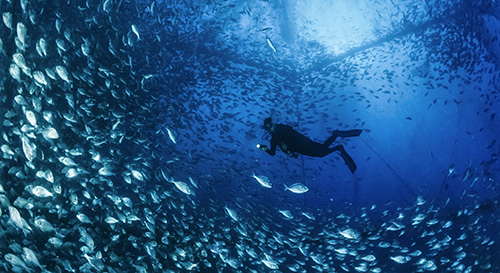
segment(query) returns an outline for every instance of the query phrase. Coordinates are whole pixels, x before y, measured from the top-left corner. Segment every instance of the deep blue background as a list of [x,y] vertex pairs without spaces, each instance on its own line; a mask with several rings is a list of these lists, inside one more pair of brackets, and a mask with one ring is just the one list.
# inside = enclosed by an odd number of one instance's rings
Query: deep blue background
[[[107,0],[95,3],[77,1],[1,2],[0,109],[5,120],[1,125],[1,222],[6,240],[0,242],[1,267],[8,271],[22,271],[4,255],[17,255],[33,271],[41,270],[26,259],[22,247],[29,247],[47,270],[94,272],[192,270],[203,272],[426,272],[499,272],[499,211],[499,121],[500,9],[494,1],[122,1]],[[255,147],[268,142],[261,125],[266,117],[287,125],[321,143],[336,129],[363,129],[360,137],[339,140],[356,162],[359,169],[352,175],[336,152],[323,158],[289,158],[279,151],[273,158]],[[48,84],[41,84],[26,70],[17,79],[12,71],[15,53],[22,54],[29,70],[41,72]],[[284,184],[303,183],[310,189],[305,195],[284,191]],[[22,230],[13,220],[11,210],[15,207],[32,231]],[[36,185],[46,188],[54,196],[42,199],[30,190]],[[273,188],[264,188],[252,177],[252,173],[268,177]],[[55,226],[53,231],[44,231],[36,225],[41,216]],[[43,133],[49,126],[59,133],[56,139],[44,139]],[[54,72],[57,65],[68,70],[68,83]],[[42,57],[36,45],[45,39],[48,53]],[[22,140],[36,152],[30,162]],[[26,28],[25,45],[19,43],[21,24]],[[33,127],[27,115],[31,110],[38,123]],[[8,28],[4,14],[12,14],[12,27]],[[48,170],[55,176],[52,182],[44,176]],[[52,243],[55,237],[63,242],[62,246]]]

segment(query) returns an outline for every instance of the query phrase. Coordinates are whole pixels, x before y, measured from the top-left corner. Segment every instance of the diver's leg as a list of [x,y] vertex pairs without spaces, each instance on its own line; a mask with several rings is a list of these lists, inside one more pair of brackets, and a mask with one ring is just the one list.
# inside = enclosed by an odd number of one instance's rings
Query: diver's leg
[[[321,154],[318,156],[323,157],[333,152],[341,150],[342,145],[338,145],[336,146],[335,146],[331,148],[325,148],[321,150],[322,151],[318,153]],[[325,147],[327,146],[322,146]]]
[[358,129],[353,129],[355,130],[349,130],[345,131],[335,130],[333,133],[323,144],[324,145],[328,147],[329,146],[335,141],[337,137],[353,137],[358,136],[361,134],[362,130]]
[[338,135],[337,136],[336,131],[334,131],[334,133],[322,144],[326,147],[330,146],[336,139]]
[[339,137],[354,137],[359,136],[362,132],[362,130],[358,129],[353,129],[355,130],[349,130],[345,131],[335,130],[333,134]]

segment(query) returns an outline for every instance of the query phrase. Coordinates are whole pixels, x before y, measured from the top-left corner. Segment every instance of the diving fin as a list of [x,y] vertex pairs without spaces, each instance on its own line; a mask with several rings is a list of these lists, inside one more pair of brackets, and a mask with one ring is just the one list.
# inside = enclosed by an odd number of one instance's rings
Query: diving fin
[[359,136],[362,132],[362,130],[358,129],[352,129],[354,130],[340,131],[338,130],[334,131],[334,134],[339,137],[354,137]]
[[[345,150],[343,146],[340,146],[340,150],[341,156],[345,162],[345,163],[349,168],[352,173],[354,173],[357,168],[357,167],[354,161],[350,156]],[[361,131],[360,129],[359,131]]]

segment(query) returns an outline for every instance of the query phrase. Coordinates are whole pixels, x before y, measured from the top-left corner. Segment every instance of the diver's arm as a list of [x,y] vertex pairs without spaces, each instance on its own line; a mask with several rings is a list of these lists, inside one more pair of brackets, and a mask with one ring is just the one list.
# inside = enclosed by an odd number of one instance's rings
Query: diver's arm
[[276,151],[276,145],[272,145],[271,148],[272,149],[267,149],[265,150],[269,155],[274,156]]
[[274,156],[276,152],[276,148],[277,144],[274,135],[271,140],[271,147],[272,148],[264,150],[269,154],[269,155]]
[[276,142],[275,144],[272,140],[271,142],[271,149],[270,149],[265,145],[263,145],[257,144],[257,148],[262,149],[260,150],[266,151],[269,155],[274,156],[276,151]]

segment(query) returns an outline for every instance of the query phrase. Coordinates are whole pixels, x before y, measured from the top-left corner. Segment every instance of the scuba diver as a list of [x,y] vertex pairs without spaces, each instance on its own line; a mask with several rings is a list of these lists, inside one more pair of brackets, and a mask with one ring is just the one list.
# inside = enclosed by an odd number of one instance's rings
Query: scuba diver
[[352,137],[359,136],[363,130],[359,130],[359,129],[344,131],[335,130],[332,135],[322,144],[313,141],[295,130],[290,126],[282,124],[273,124],[271,117],[264,119],[264,128],[271,136],[271,146],[270,150],[266,145],[257,144],[257,148],[267,152],[269,155],[274,156],[276,151],[276,146],[279,146],[282,151],[292,157],[297,158],[297,154],[301,154],[314,157],[323,157],[335,151],[340,151],[341,156],[353,174],[357,167],[354,161],[345,150],[342,145],[337,145],[331,148],[329,146],[334,142],[337,137]]

